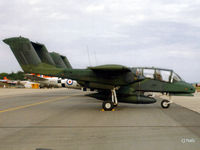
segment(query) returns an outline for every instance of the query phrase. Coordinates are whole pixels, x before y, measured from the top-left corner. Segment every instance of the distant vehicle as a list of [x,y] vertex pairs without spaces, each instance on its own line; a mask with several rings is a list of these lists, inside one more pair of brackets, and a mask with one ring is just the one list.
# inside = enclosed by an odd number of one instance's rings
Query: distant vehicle
[[18,81],[18,84],[22,85],[26,88],[32,88],[32,85],[37,83],[29,81]]
[[[36,43],[30,42],[29,39],[21,37],[16,37],[3,40],[5,43],[9,45],[14,54],[25,73],[35,73],[47,75],[52,76],[56,76],[60,78],[69,78],[75,80],[83,87],[93,89],[95,89],[99,92],[89,95],[98,99],[103,100],[102,106],[105,111],[110,111],[117,106],[119,102],[138,104],[146,104],[155,103],[156,99],[153,97],[144,93],[149,92],[157,92],[165,94],[171,96],[169,95],[183,96],[181,95],[190,96],[195,92],[195,88],[190,84],[182,80],[173,70],[167,69],[156,68],[142,67],[128,67],[120,65],[104,65],[92,67],[89,67],[85,69],[73,69],[70,64],[70,67],[68,62],[64,62],[68,59],[63,56],[56,53],[48,53],[44,45]],[[162,108],[168,108],[172,102],[169,98],[169,100],[162,100],[161,104]]]
[[5,83],[12,86],[20,86],[28,88],[29,88],[33,87],[30,85],[35,83],[34,82],[26,81],[14,80],[10,80],[6,77],[5,76],[3,80],[0,80],[0,82]]
[[200,83],[196,83],[196,87],[200,87]]

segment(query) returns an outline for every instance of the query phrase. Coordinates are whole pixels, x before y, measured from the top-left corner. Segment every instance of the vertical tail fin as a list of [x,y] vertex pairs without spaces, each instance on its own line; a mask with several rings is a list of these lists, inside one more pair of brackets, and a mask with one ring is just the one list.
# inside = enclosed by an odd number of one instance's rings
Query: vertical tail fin
[[45,46],[45,45],[39,43],[35,43],[31,41],[27,38],[21,37],[14,37],[12,38],[4,39],[3,41],[10,46],[11,49],[24,72],[29,73],[33,73],[46,74],[50,75],[50,74],[54,75],[58,73],[59,71],[59,73],[65,69],[70,69],[72,68],[70,63],[69,62],[66,57],[54,52],[50,53],[48,51]]
[[56,67],[61,68],[67,68],[67,67],[63,61],[63,60],[60,55],[60,54],[53,52],[50,53],[50,54],[55,63]]
[[23,68],[24,65],[30,65],[28,64],[37,65],[41,63],[41,60],[37,54],[34,48],[30,42],[29,39],[21,37],[16,37],[14,38],[10,38],[3,40],[5,43],[9,45],[17,60],[22,68]]
[[60,55],[63,61],[68,69],[72,69],[72,67],[66,56],[64,56]]
[[31,43],[39,57],[43,63],[46,63],[50,65],[54,65],[55,67],[55,63],[47,50],[45,46],[45,45],[38,43],[31,42]]

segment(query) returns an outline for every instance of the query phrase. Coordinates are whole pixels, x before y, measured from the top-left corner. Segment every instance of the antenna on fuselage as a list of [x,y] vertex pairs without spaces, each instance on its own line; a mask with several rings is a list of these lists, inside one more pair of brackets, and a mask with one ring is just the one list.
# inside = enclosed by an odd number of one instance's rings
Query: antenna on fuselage
[[96,51],[94,49],[94,53],[95,63],[97,66],[97,60],[96,55]]
[[88,45],[86,47],[88,55],[89,64],[91,67],[91,62],[90,57]]

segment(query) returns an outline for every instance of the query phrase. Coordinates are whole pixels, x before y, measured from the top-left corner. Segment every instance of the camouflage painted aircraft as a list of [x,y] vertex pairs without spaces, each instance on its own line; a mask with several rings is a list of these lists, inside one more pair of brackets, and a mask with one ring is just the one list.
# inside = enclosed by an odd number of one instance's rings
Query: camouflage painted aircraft
[[[61,55],[57,53],[49,53],[46,48],[43,44],[31,42],[29,39],[21,37],[16,37],[2,40],[9,45],[14,54],[25,73],[36,73],[64,78],[69,78],[75,80],[83,87],[97,90],[99,92],[88,95],[97,99],[103,100],[102,106],[104,110],[109,111],[118,105],[118,102],[121,102],[137,104],[146,104],[155,103],[156,99],[150,95],[145,94],[148,92],[158,92],[169,95],[178,95],[176,96],[186,95],[190,96],[195,92],[195,88],[191,84],[187,83],[180,78],[173,70],[157,68],[148,68],[136,67],[130,68],[125,66],[119,65],[104,65],[93,67],[89,67],[85,69],[73,69],[70,64],[66,57]],[[172,102],[171,100],[162,100],[161,104],[162,108],[168,108]]]

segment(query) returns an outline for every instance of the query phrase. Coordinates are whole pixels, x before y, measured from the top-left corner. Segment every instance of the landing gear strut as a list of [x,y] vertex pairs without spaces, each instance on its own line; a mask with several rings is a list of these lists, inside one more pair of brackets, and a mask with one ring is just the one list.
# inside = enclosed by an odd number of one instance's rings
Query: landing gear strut
[[104,101],[102,105],[102,107],[105,111],[109,111],[114,110],[112,109],[118,105],[118,102],[116,94],[116,89],[118,88],[115,88],[111,90],[112,100],[113,101]]

